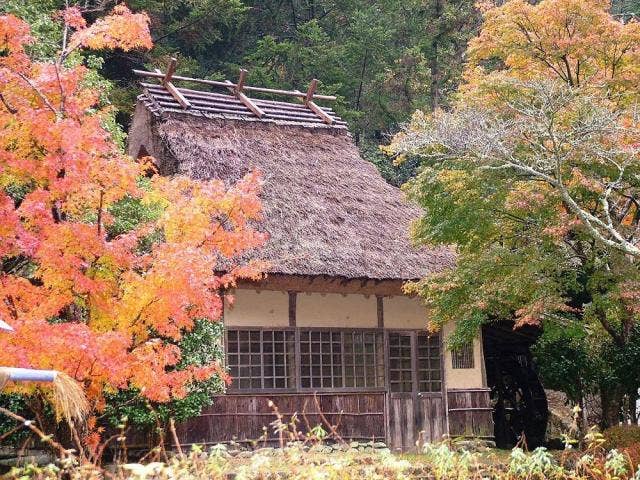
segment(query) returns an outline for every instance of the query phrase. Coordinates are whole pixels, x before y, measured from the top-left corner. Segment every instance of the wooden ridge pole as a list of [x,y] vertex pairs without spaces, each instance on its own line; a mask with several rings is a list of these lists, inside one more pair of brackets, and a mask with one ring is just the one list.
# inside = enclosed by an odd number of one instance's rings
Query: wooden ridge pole
[[329,125],[333,125],[333,118],[330,116],[316,104],[313,101],[314,96],[317,89],[318,80],[314,78],[310,83],[304,98],[304,104],[311,110],[325,123]]
[[[182,107],[182,108],[187,109],[191,107],[190,103],[171,81],[174,76],[177,64],[177,58],[171,58],[170,62],[167,69],[167,73],[163,76],[162,80],[162,84]],[[162,73],[157,71],[156,73]]]
[[[252,92],[256,92],[298,97],[303,99],[306,98],[306,93],[295,90],[288,90],[274,89],[262,87],[247,86],[243,86],[243,91]],[[175,81],[181,81],[204,84],[211,86],[226,88],[232,87],[235,88],[238,84],[228,81],[220,81],[201,79],[182,76],[174,75],[170,78]],[[156,71],[152,72],[134,69],[134,74],[140,77],[149,77],[158,79],[162,79],[166,76],[164,73]],[[335,96],[328,95],[314,94],[313,98],[317,100],[326,100],[330,101],[337,100]]]

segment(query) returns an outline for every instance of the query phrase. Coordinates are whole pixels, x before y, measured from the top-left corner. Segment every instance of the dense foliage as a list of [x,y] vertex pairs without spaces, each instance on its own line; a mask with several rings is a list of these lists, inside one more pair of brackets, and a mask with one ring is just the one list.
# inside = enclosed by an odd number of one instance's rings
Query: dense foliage
[[616,425],[618,426],[610,427],[603,432],[603,436],[606,441],[605,446],[609,448],[618,448],[618,449],[640,445],[640,426],[636,425]]
[[[487,8],[481,33],[470,42],[467,65],[457,99],[450,113],[415,114],[410,125],[395,138],[389,150],[400,157],[419,156],[425,165],[407,190],[427,211],[414,232],[420,241],[457,245],[459,255],[457,268],[413,285],[413,290],[422,294],[433,311],[433,323],[458,322],[458,339],[474,335],[482,324],[515,317],[516,326],[528,324],[546,327],[537,349],[548,386],[563,389],[577,403],[589,392],[602,395],[604,425],[617,423],[620,418],[623,395],[628,395],[633,406],[640,383],[637,369],[630,366],[638,360],[638,230],[640,200],[637,102],[640,70],[640,23],[633,21],[623,23],[610,15],[608,2],[593,0],[544,0],[534,5],[522,0],[511,0],[502,6]],[[635,419],[635,408],[630,407],[628,413]]]
[[[399,185],[405,181],[413,170],[409,164],[397,169],[375,148],[417,108],[430,108],[447,102],[449,93],[455,90],[460,76],[467,41],[476,31],[480,18],[472,2],[464,0],[412,0],[408,1],[318,0],[265,1],[243,0],[131,0],[127,3],[133,11],[145,11],[150,17],[154,48],[146,52],[100,52],[104,62],[100,71],[116,85],[109,96],[118,108],[118,118],[126,128],[139,89],[131,72],[132,68],[165,68],[170,56],[178,57],[178,73],[213,79],[236,79],[240,66],[249,69],[248,83],[274,87],[304,89],[312,78],[319,78],[322,92],[338,94],[335,109],[350,122],[350,128],[366,156],[378,164],[386,178]],[[64,0],[48,0],[26,3],[21,0],[6,0],[0,8],[30,20],[43,36],[36,49],[46,53],[56,49],[51,43],[51,27],[47,23],[47,16],[64,6]],[[102,17],[116,1],[88,0],[80,3],[88,18]]]
[[[0,336],[0,365],[61,370],[82,384],[95,412],[105,409],[105,397],[123,389],[136,389],[139,399],[159,403],[188,399],[173,409],[192,414],[226,376],[216,359],[219,351],[202,347],[219,334],[196,322],[217,321],[223,309],[219,289],[233,285],[237,278],[260,276],[260,264],[235,262],[236,256],[260,245],[265,237],[248,224],[261,215],[257,173],[252,173],[228,190],[221,181],[198,182],[184,177],[160,178],[144,160],[139,163],[123,154],[111,108],[101,100],[100,80],[80,52],[87,49],[128,51],[151,47],[147,16],[121,5],[89,25],[77,6],[64,9],[52,18],[58,25],[44,30],[61,34],[55,58],[42,50],[29,50],[35,41],[28,23],[12,15],[0,15],[0,249],[0,317],[16,328],[14,334]],[[45,385],[13,385],[10,391],[26,394],[41,421],[49,392]],[[95,417],[90,420],[85,445],[97,443],[101,431]],[[214,275],[224,262],[226,274]]]
[[[169,420],[182,421],[200,414],[203,408],[212,404],[215,395],[223,391],[224,387],[224,377],[216,375],[202,381],[192,383],[186,396],[162,403],[150,401],[142,395],[139,389],[120,390],[115,393],[107,394],[107,402],[102,416],[107,420],[109,425],[116,426],[121,424],[129,431],[133,431],[141,427],[155,427],[159,424],[163,426],[167,424]],[[176,367],[182,369],[192,366],[206,366],[223,360],[222,340],[223,336],[223,326],[221,322],[212,322],[207,319],[195,320],[194,328],[188,332],[184,334],[178,345],[180,349],[181,357]]]

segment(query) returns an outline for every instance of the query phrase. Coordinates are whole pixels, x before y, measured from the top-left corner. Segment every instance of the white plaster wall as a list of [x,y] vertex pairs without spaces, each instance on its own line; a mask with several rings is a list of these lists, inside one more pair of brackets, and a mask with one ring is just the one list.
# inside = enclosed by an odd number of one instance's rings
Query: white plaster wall
[[302,292],[297,294],[297,312],[296,325],[300,327],[333,327],[356,328],[377,328],[377,302],[376,297],[372,295],[320,293],[310,293]]
[[486,376],[484,368],[484,363],[482,347],[482,343],[480,335],[475,338],[473,343],[474,357],[474,369],[452,369],[452,352],[446,346],[448,337],[452,334],[455,328],[454,324],[451,323],[444,326],[442,330],[443,338],[444,360],[444,368],[446,387],[448,389],[452,389],[479,388],[486,387]]
[[386,329],[426,329],[428,316],[427,311],[425,307],[418,298],[402,296],[383,297],[384,325]]
[[234,293],[235,300],[232,307],[225,301],[224,321],[227,326],[258,326],[287,327],[289,324],[288,307],[289,303],[288,292],[264,290],[259,291],[247,289],[237,289]]

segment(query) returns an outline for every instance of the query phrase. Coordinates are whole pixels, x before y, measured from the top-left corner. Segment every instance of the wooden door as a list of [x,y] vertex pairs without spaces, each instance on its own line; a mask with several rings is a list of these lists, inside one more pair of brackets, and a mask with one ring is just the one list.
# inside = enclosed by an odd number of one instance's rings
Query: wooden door
[[440,339],[436,336],[430,336],[421,331],[391,331],[387,333],[388,395],[388,444],[393,451],[413,451],[426,442],[440,441],[445,432],[446,416],[442,392],[442,370],[440,354]]

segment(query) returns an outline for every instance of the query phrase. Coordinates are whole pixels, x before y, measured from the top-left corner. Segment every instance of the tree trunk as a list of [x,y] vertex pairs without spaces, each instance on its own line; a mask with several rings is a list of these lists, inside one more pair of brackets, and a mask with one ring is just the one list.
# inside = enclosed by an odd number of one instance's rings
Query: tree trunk
[[628,407],[628,415],[630,420],[632,424],[638,424],[638,417],[637,408],[638,394],[637,390],[630,392],[628,396],[629,400]]
[[[440,77],[441,75],[438,54],[440,39],[440,26],[434,34],[431,44],[430,73],[431,77],[430,88],[431,111],[438,109],[440,98]],[[434,0],[434,22],[439,26],[443,8],[442,3],[445,0]]]
[[611,427],[619,424],[621,419],[622,406],[624,398],[624,393],[620,387],[607,388],[601,387],[601,392],[600,392],[602,411],[601,426],[603,429]]

